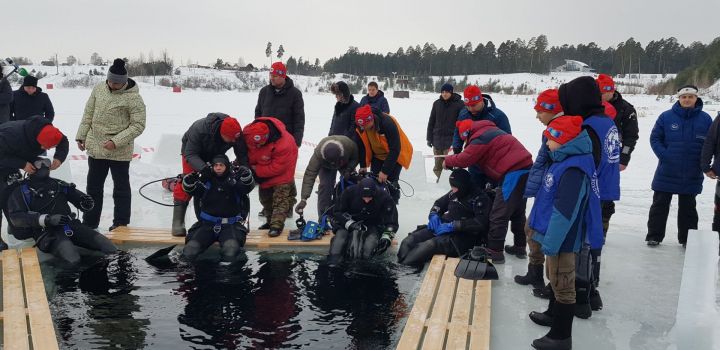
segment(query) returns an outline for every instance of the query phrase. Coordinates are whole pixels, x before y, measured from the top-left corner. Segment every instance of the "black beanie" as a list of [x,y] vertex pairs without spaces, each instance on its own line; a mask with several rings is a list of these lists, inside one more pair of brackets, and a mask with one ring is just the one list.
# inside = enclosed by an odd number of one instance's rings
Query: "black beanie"
[[37,87],[38,78],[29,75],[24,78],[22,86],[24,87],[27,86]]
[[368,177],[363,179],[359,182],[358,186],[360,186],[361,192],[361,197],[374,197],[375,192],[376,188],[375,181],[374,179]]
[[335,140],[329,140],[324,143],[321,146],[320,152],[323,159],[332,164],[337,164],[344,156],[344,149],[341,143]]
[[126,83],[128,78],[128,74],[125,66],[125,62],[123,59],[117,58],[113,61],[113,65],[109,68],[108,72],[108,76],[107,78],[109,82],[116,83],[122,83],[122,84]]
[[458,197],[462,198],[469,193],[470,193],[472,185],[471,176],[467,170],[460,168],[453,170],[449,178],[450,186],[458,188]]
[[224,163],[227,167],[230,163],[228,156],[224,154],[219,154],[217,155],[216,155],[212,158],[211,165],[212,165],[219,163]]
[[565,115],[576,116],[581,116],[584,118],[594,115],[604,115],[604,107],[602,103],[600,90],[595,79],[589,76],[584,76],[571,80],[570,82],[560,85],[559,90],[559,99]]

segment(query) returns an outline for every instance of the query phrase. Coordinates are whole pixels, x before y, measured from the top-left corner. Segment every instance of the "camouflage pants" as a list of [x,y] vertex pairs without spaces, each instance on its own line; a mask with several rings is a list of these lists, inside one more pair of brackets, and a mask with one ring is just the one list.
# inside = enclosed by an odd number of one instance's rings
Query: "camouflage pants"
[[273,187],[259,190],[259,199],[263,208],[263,212],[265,213],[271,229],[283,229],[285,220],[292,209],[296,202],[297,191],[295,183],[290,183],[278,185]]
[[[433,172],[437,177],[439,181],[439,179],[441,175],[443,170],[443,166],[442,165],[445,159],[445,158],[440,157],[436,157],[435,159],[434,157],[434,163]],[[438,155],[446,155],[449,153],[449,149],[440,149],[433,147],[433,155],[437,156]]]
[[534,235],[534,230],[529,227],[529,221],[526,221],[524,230],[526,235],[527,242],[529,249],[528,258],[529,256],[529,264],[534,265],[543,265],[545,260],[545,256],[542,252],[540,243],[532,239],[533,233]]
[[576,258],[575,253],[560,252],[555,256],[546,256],[546,273],[549,280],[557,302],[564,304],[572,304],[576,303],[575,283],[575,272]]

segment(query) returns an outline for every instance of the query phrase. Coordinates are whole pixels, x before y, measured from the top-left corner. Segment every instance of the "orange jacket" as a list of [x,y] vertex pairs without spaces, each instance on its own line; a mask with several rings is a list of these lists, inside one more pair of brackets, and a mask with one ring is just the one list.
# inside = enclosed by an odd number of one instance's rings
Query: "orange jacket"
[[[375,113],[375,120],[374,127],[376,129],[383,147],[389,150],[381,171],[388,174],[396,162],[408,170],[412,159],[413,149],[412,145],[402,129],[394,117],[388,114],[382,113]],[[358,128],[356,130],[363,144],[364,157],[360,156],[361,162],[361,167],[368,167],[371,163],[373,155],[372,149],[366,132]]]

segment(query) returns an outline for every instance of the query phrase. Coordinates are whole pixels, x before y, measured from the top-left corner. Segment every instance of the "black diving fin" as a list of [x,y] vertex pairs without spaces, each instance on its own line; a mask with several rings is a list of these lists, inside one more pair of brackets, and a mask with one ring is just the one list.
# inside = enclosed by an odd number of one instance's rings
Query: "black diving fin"
[[489,254],[485,248],[481,246],[476,246],[462,256],[454,272],[455,276],[461,278],[472,280],[496,280],[500,278],[495,267],[488,259]]

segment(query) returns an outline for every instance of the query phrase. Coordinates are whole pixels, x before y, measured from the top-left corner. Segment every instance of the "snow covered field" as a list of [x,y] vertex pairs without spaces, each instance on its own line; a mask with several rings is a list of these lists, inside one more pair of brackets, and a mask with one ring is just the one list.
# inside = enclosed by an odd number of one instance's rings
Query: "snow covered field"
[[[575,320],[574,341],[577,349],[675,349],[673,332],[684,254],[676,238],[676,201],[670,215],[666,240],[656,249],[645,247],[646,222],[652,196],[650,185],[657,161],[649,146],[649,134],[657,115],[671,106],[667,99],[657,101],[655,96],[630,95],[626,97],[639,111],[640,138],[628,168],[622,175],[622,197],[616,206],[603,256],[600,291],[606,307],[588,320]],[[169,89],[141,83],[140,92],[147,106],[147,126],[144,134],[136,140],[137,145],[144,148],[141,159],[132,162],[130,170],[133,190],[132,225],[170,228],[171,208],[158,206],[143,199],[136,193],[139,187],[150,181],[175,175],[180,171],[179,156],[179,137],[194,120],[216,111],[227,113],[239,119],[244,126],[251,121],[257,97],[257,92],[211,92],[186,90],[181,93],[172,93]],[[506,264],[498,266],[501,279],[493,284],[492,349],[527,349],[531,340],[544,334],[547,330],[532,323],[526,316],[530,311],[543,309],[547,302],[530,296],[530,288],[517,285],[511,280],[513,275],[525,272],[527,261],[508,257]],[[398,237],[399,241],[418,224],[425,223],[428,211],[434,200],[448,189],[446,177],[437,185],[431,179],[431,159],[425,161],[426,182],[410,181],[416,193],[410,198],[401,198],[399,208],[401,223]],[[431,104],[439,95],[412,92],[410,99],[389,99],[390,107],[414,145],[417,152],[432,153],[425,145],[425,133]],[[542,128],[532,108],[534,96],[511,96],[496,94],[492,98],[509,117],[513,132],[533,154],[538,150]],[[90,89],[48,89],[56,111],[55,124],[73,141]],[[305,140],[314,144],[327,134],[335,100],[331,94],[304,93],[306,119]],[[704,191],[697,199],[701,230],[711,230],[714,182],[706,179]],[[63,166],[62,177],[75,182],[81,190],[86,187],[87,161],[69,159]],[[112,186],[109,178],[105,190],[105,200],[100,228],[110,227],[112,210]],[[296,172],[302,173],[313,148],[303,144]],[[170,202],[171,195],[156,185],[147,188],[146,194]],[[720,106],[710,104],[704,109],[714,117]],[[70,156],[82,156],[80,152],[72,142]],[[259,202],[253,198],[252,214],[259,212]],[[256,216],[252,215],[252,227],[258,227]],[[315,208],[314,196],[310,198],[309,208]],[[161,144],[163,137],[170,142]],[[40,83],[52,80],[49,76]],[[73,177],[67,178],[68,170]],[[409,174],[400,178],[409,179]]]

